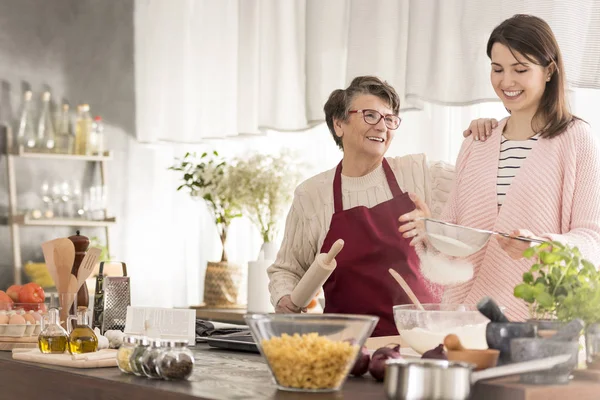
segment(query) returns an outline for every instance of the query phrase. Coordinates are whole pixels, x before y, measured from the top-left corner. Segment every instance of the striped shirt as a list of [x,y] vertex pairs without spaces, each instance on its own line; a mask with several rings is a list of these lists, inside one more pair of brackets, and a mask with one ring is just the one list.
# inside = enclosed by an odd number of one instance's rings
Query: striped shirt
[[510,140],[502,135],[497,178],[497,200],[498,208],[502,206],[510,186],[533,147],[539,138],[538,134],[526,140]]

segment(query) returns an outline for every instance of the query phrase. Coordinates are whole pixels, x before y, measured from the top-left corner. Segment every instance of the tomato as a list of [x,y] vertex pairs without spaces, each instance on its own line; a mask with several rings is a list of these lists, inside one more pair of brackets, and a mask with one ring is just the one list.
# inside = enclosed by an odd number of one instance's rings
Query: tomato
[[19,303],[43,303],[45,300],[45,295],[44,291],[42,287],[36,283],[31,282],[27,284],[22,287],[19,293]]
[[22,287],[21,285],[12,285],[7,289],[6,293],[14,302],[18,302],[19,300],[19,293]]
[[11,310],[12,308],[13,301],[5,292],[0,290],[0,310]]

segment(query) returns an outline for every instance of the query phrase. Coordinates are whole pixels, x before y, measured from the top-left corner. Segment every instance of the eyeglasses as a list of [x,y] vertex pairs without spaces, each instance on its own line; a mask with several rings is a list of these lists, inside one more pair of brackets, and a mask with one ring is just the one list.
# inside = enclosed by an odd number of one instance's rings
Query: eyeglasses
[[359,110],[349,110],[348,113],[362,113],[364,121],[368,124],[373,125],[378,124],[381,119],[384,119],[384,123],[387,128],[391,130],[394,130],[398,128],[401,122],[401,118],[393,114],[382,115],[381,113],[376,110],[368,109],[363,109]]

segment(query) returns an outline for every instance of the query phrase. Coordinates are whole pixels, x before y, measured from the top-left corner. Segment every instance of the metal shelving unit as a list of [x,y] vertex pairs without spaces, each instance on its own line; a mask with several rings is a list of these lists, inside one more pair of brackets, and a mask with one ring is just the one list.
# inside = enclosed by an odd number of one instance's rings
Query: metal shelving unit
[[[64,160],[92,162],[97,162],[100,166],[100,177],[102,186],[106,185],[106,163],[112,159],[112,152],[106,152],[102,155],[87,155],[55,154],[31,152],[26,152],[22,146],[14,146],[12,130],[8,125],[0,125],[0,129],[4,132],[6,147],[6,162],[8,181],[8,223],[10,230],[13,252],[13,271],[15,284],[21,284],[21,272],[23,267],[21,253],[20,228],[30,226],[43,226],[56,227],[60,226],[83,227],[97,227],[104,228],[105,232],[107,250],[110,251],[109,228],[117,222],[115,217],[106,218],[102,220],[68,219],[59,218],[45,219],[34,219],[25,214],[19,214],[17,206],[17,195],[15,165],[15,158],[39,159],[41,163],[45,160]],[[104,209],[104,216],[108,211]]]

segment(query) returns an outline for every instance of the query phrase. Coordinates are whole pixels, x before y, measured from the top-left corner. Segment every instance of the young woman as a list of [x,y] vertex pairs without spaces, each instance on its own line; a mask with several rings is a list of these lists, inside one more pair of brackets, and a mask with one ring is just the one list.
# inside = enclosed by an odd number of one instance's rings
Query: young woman
[[[503,22],[493,30],[487,45],[487,54],[491,60],[491,84],[511,115],[498,123],[486,140],[476,140],[479,135],[473,134],[465,139],[457,160],[457,174],[454,188],[446,206],[443,219],[449,222],[477,228],[508,232],[514,235],[557,241],[577,246],[584,257],[596,265],[600,264],[600,147],[588,124],[571,114],[567,102],[565,73],[561,53],[553,33],[546,22],[536,16],[516,15]],[[490,296],[507,308],[508,317],[520,321],[528,317],[527,304],[513,296],[513,289],[522,279],[522,275],[532,263],[521,256],[530,243],[511,239],[500,238],[490,240],[484,248],[467,259],[474,265],[474,278],[468,282],[447,287],[442,302],[474,304],[484,296]],[[400,217],[400,230],[405,238],[413,238],[412,244],[428,245],[422,241],[422,223],[415,218],[429,215],[428,205],[417,199],[417,209]]]

